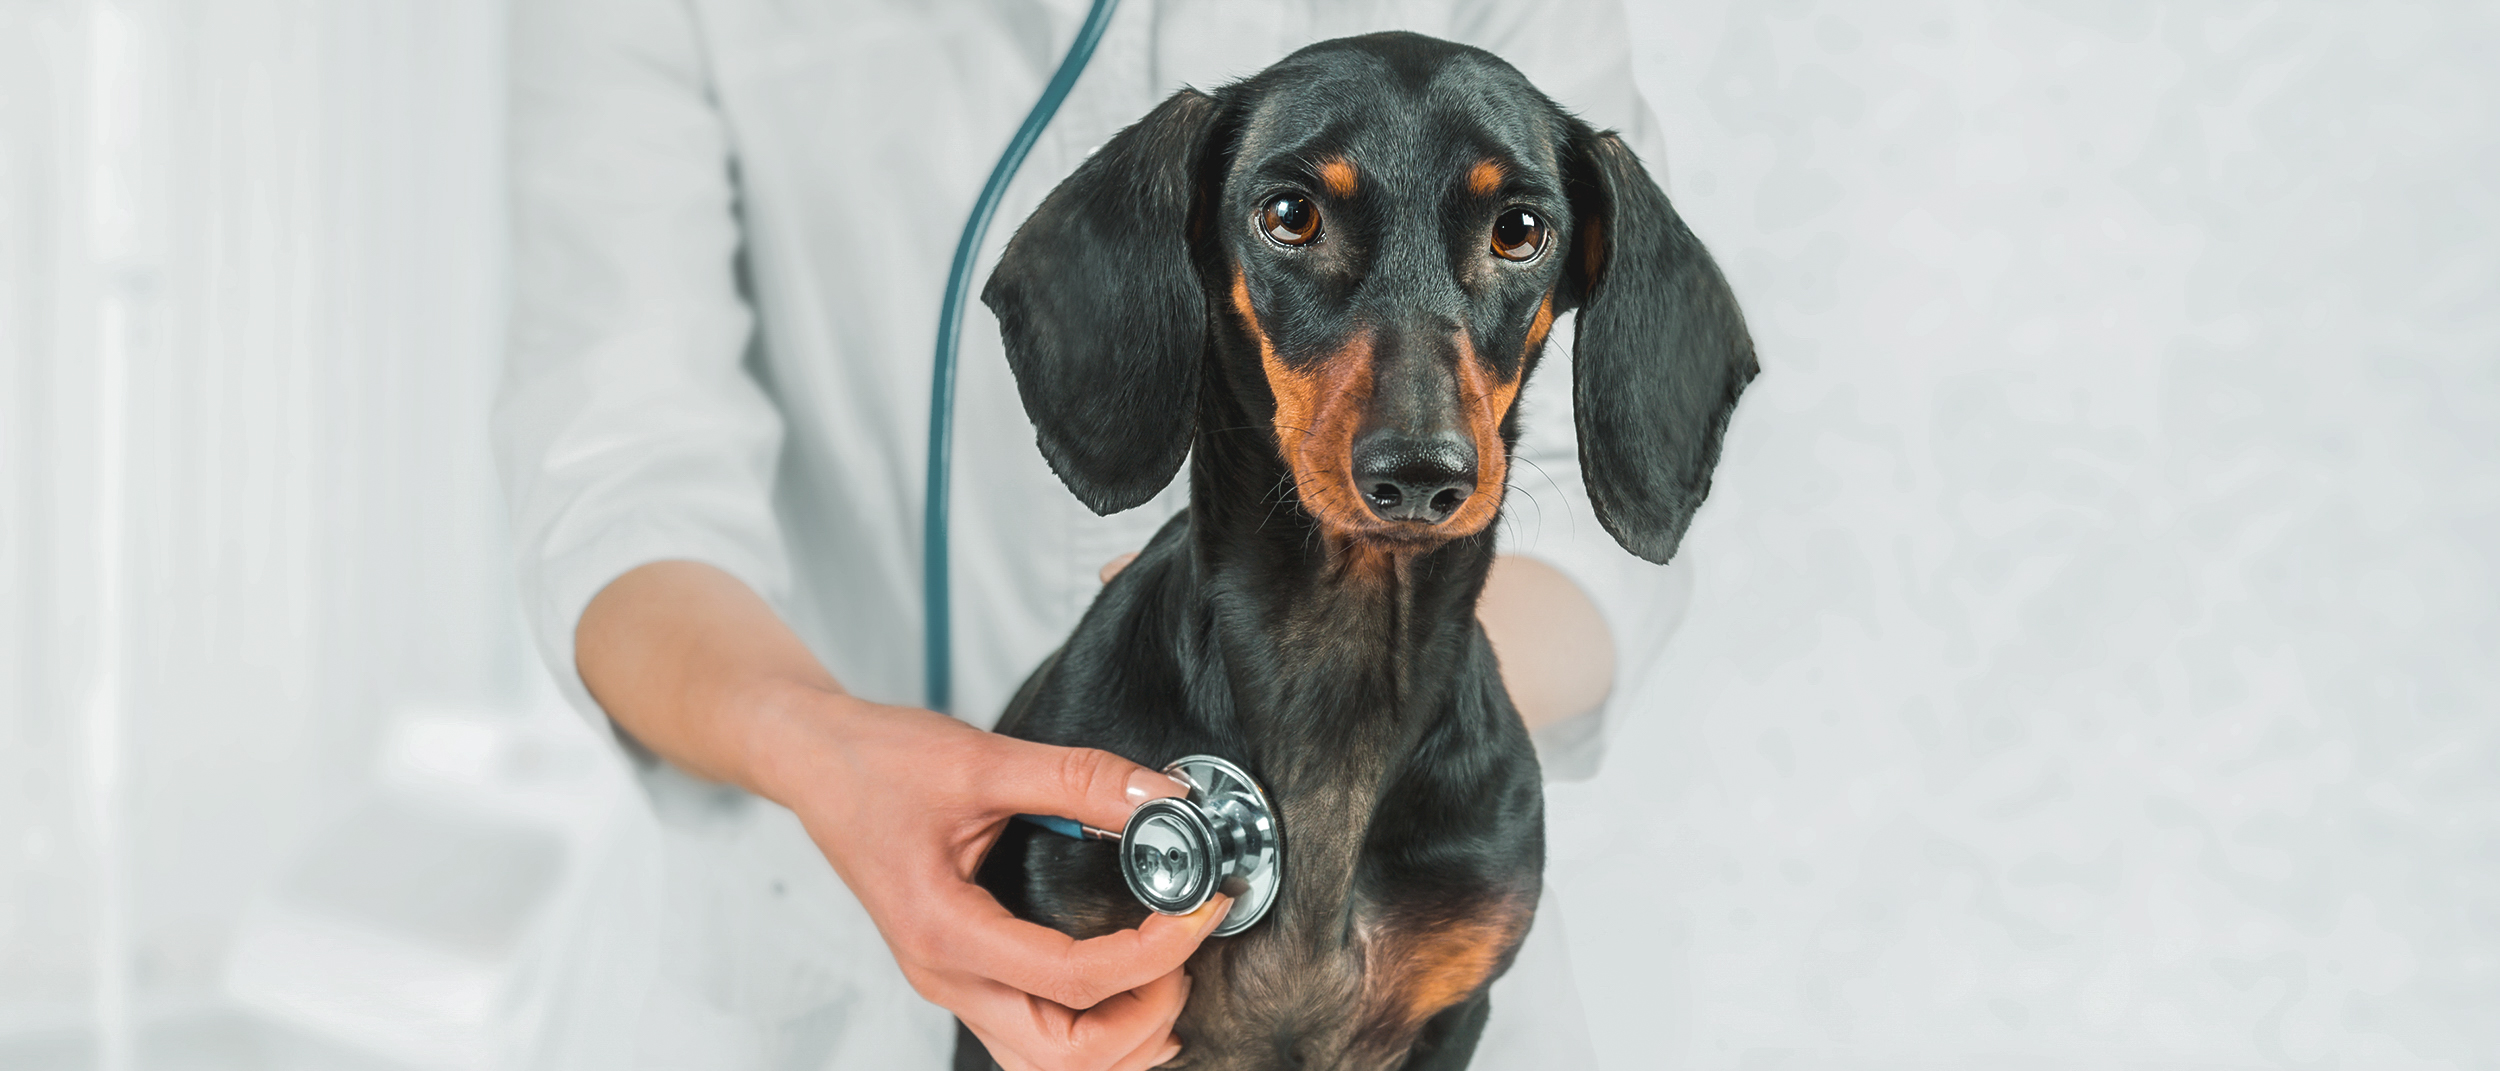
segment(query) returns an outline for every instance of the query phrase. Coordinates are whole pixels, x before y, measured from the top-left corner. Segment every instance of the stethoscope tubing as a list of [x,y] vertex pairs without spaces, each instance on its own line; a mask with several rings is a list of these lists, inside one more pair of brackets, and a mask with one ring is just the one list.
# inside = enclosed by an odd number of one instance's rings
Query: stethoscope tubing
[[926,706],[947,713],[951,707],[951,636],[948,502],[951,461],[951,429],[962,321],[979,250],[1005,191],[1039,137],[1074,86],[1106,30],[1118,0],[1095,0],[1059,67],[1001,155],[968,216],[952,262],[940,314],[932,374],[927,479],[924,501],[924,677]]
[[[1082,73],[1108,27],[1118,0],[1092,0],[1091,8],[1057,70],[999,158],[967,218],[954,255],[942,301],[932,372],[923,554],[925,702],[930,709],[949,713],[952,704],[949,533],[951,430],[963,316],[979,251],[1007,187]],[[1273,809],[1262,790],[1247,772],[1219,757],[1198,755],[1177,760],[1166,769],[1191,785],[1192,802],[1151,801],[1132,816],[1129,828],[1117,833],[1092,827],[1062,816],[1022,814],[1015,817],[1061,836],[1127,844],[1144,815],[1160,806],[1180,812],[1194,833],[1191,843],[1169,847],[1171,859],[1198,859],[1202,881],[1187,904],[1163,904],[1151,898],[1124,857],[1121,871],[1140,900],[1159,913],[1193,909],[1215,891],[1219,876],[1236,906],[1212,933],[1226,937],[1256,922],[1273,902],[1281,870],[1281,843]],[[1209,789],[1188,772],[1200,766],[1222,778],[1226,844],[1249,844],[1218,860],[1218,832],[1201,806]]]
[[1017,814],[1016,818],[1066,838],[1080,840],[1096,840],[1118,842],[1122,840],[1122,833],[1101,829],[1080,823],[1075,820],[1061,816],[1034,814]]

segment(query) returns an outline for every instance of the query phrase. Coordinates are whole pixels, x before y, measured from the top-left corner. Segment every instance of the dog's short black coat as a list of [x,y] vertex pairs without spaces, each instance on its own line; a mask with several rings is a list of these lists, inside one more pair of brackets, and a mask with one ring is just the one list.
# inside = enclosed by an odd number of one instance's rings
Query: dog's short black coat
[[[1194,994],[1178,1024],[1187,1068],[1454,1068],[1466,1065],[1488,1014],[1487,991],[1523,939],[1539,894],[1543,846],[1540,770],[1473,610],[1495,555],[1493,523],[1518,427],[1515,401],[1557,313],[1577,309],[1575,412],[1584,480],[1601,523],[1629,551],[1665,563],[1707,491],[1726,419],[1757,366],[1739,310],[1720,272],[1625,145],[1570,116],[1493,54],[1409,33],[1321,42],[1213,95],[1182,90],[1092,156],[1017,231],[986,291],[1043,454],[1074,493],[1101,513],[1144,503],[1190,459],[1190,502],[1106,588],[1065,646],[1034,673],[1003,715],[1000,731],[1055,744],[1104,748],[1152,767],[1193,752],[1231,757],[1261,779],[1282,814],[1286,881],[1270,916],[1240,936],[1209,940],[1190,962]],[[1053,838],[1012,823],[982,867],[981,882],[1018,914],[1083,938],[1135,925],[1145,914],[1117,877],[1113,845]],[[1384,507],[1411,454],[1449,491],[1429,514]],[[961,1034],[958,1068],[990,1066],[976,1039]]]

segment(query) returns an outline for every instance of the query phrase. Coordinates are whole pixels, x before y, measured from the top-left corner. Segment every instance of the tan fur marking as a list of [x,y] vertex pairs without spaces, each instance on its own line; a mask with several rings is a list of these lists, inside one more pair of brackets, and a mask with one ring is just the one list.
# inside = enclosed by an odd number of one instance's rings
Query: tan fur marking
[[1457,340],[1460,352],[1456,370],[1460,413],[1477,448],[1477,485],[1468,500],[1440,526],[1453,538],[1474,534],[1489,525],[1499,508],[1507,476],[1507,452],[1499,431],[1516,397],[1521,381],[1515,374],[1507,380],[1496,380],[1476,354],[1470,338],[1462,331]]
[[1366,999],[1370,1030],[1406,1038],[1432,1016],[1464,1000],[1484,985],[1523,939],[1530,920],[1530,909],[1515,898],[1488,903],[1483,911],[1458,918],[1432,921],[1383,932],[1367,958]]
[[1352,163],[1342,157],[1331,157],[1320,163],[1319,176],[1330,195],[1343,199],[1352,196],[1358,188],[1358,172]]
[[1458,1002],[1488,978],[1504,951],[1511,934],[1508,928],[1492,923],[1476,922],[1454,926],[1430,939],[1419,943],[1410,954],[1405,989],[1407,1017],[1416,1022]]
[[1504,169],[1495,161],[1488,159],[1477,163],[1467,172],[1468,189],[1477,196],[1490,196],[1499,189],[1505,176]]
[[1550,291],[1542,301],[1528,331],[1522,353],[1523,359],[1536,353],[1547,337],[1554,319],[1553,296]]
[[1273,369],[1277,360],[1271,343],[1257,317],[1247,286],[1246,273],[1236,264],[1231,295],[1236,310],[1259,347],[1264,365]]
[[[1351,471],[1351,450],[1373,390],[1371,340],[1358,334],[1313,367],[1298,370],[1279,357],[1260,323],[1248,289],[1246,274],[1236,265],[1231,295],[1235,311],[1259,347],[1263,372],[1276,403],[1272,421],[1279,454],[1291,468],[1300,500],[1334,543],[1395,528],[1375,517],[1356,492]],[[1496,515],[1506,486],[1508,457],[1500,432],[1522,384],[1519,375],[1497,380],[1475,351],[1470,336],[1459,333],[1456,375],[1460,412],[1477,450],[1477,483],[1468,500],[1432,531],[1440,539],[1465,537],[1484,530]],[[1394,554],[1352,553],[1337,564],[1350,575],[1387,575],[1398,559]],[[1531,325],[1526,349],[1532,351],[1543,341],[1554,317],[1549,293]]]
[[1600,276],[1605,264],[1605,234],[1601,225],[1592,219],[1581,227],[1581,238],[1579,252],[1583,261],[1583,275],[1591,286],[1602,284]]
[[1358,334],[1312,369],[1296,369],[1278,356],[1258,320],[1244,274],[1237,265],[1232,293],[1233,306],[1260,347],[1263,371],[1276,403],[1273,424],[1279,453],[1291,468],[1303,506],[1332,534],[1378,526],[1354,492],[1351,468],[1351,448],[1372,392],[1370,339]]

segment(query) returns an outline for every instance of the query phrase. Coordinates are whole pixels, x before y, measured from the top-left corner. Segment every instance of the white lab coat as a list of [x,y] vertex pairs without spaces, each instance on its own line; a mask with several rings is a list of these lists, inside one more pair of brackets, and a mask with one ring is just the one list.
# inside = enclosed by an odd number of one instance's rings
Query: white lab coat
[[[656,559],[698,559],[733,573],[769,600],[849,690],[885,702],[920,700],[920,544],[930,357],[947,265],[971,201],[1083,20],[1084,0],[521,0],[511,44],[516,291],[511,356],[495,419],[528,621],[556,679],[578,708],[605,726],[574,670],[572,631],[588,600],[623,571]],[[532,972],[537,1025],[520,1059],[532,1067],[891,1068],[944,1066],[952,1023],[910,991],[860,909],[787,812],[639,758],[636,766],[660,820],[600,863],[613,894],[574,914]],[[1087,153],[1182,85],[1210,87],[1257,71],[1306,42],[1400,27],[1483,46],[1508,58],[1544,90],[1597,125],[1617,128],[1659,169],[1657,128],[1632,81],[1623,17],[1614,0],[1437,3],[1127,0],[1081,79],[1010,188],[984,251],[981,279],[1016,226]],[[1095,595],[1100,564],[1140,545],[1183,502],[1181,481],[1144,508],[1097,518],[1063,489],[1038,456],[987,310],[974,306],[963,330],[952,508],[957,712],[984,726]],[[1567,322],[1525,400],[1524,472],[1501,526],[1503,548],[1548,559],[1588,591],[1612,629],[1628,677],[1673,628],[1686,581],[1618,550],[1590,515],[1571,439]],[[1586,1034],[1554,927],[1540,923],[1497,996],[1478,1067],[1588,1066]],[[1610,711],[1546,734],[1548,775],[1587,774]]]

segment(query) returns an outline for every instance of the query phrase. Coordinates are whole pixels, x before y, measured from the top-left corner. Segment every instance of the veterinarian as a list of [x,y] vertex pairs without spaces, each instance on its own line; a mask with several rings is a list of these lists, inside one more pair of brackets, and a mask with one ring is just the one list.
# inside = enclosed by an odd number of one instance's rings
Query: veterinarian
[[[549,1068],[938,1068],[947,1064],[957,1014],[1011,1067],[1134,1069],[1167,1060],[1188,982],[1178,968],[1220,917],[1221,905],[1082,944],[1010,917],[967,879],[998,825],[1017,812],[1055,813],[1116,830],[1137,801],[1180,788],[1121,758],[1006,739],[985,730],[1021,679],[1064,638],[1113,564],[1184,503],[1182,481],[1139,510],[1096,518],[1043,466],[986,310],[967,320],[954,437],[954,719],[921,708],[920,528],[932,343],[949,257],[982,179],[1074,36],[1084,3],[1004,0],[820,3],[785,0],[518,0],[512,42],[515,301],[510,366],[494,416],[528,622],[561,688],[629,755],[659,822],[616,843],[599,865],[603,891],[526,970],[516,1065]],[[1315,40],[1398,27],[1489,48],[1596,126],[1619,128],[1656,170],[1664,164],[1655,124],[1631,80],[1624,15],[1611,0],[1421,5],[1129,0],[1006,197],[981,264],[1087,152],[1185,84],[1212,88]],[[1593,771],[1618,680],[1651,658],[1675,622],[1686,574],[1637,561],[1617,548],[1590,516],[1571,440],[1569,361],[1546,360],[1522,404],[1534,413],[1501,533],[1504,548],[1480,612],[1552,780]],[[1557,926],[1541,920],[1495,998],[1477,1067],[1579,1067],[1592,1062]],[[1570,352],[1567,320],[1548,352]]]

